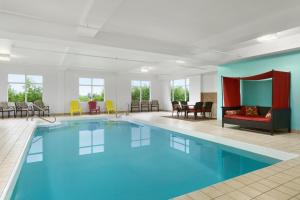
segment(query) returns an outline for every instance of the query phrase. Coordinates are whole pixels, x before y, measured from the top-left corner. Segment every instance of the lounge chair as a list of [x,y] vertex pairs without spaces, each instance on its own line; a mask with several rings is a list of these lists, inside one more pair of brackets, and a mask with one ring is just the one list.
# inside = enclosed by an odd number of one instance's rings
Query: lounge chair
[[106,110],[108,114],[113,113],[111,112],[116,112],[116,109],[114,105],[112,100],[108,100],[105,102],[106,108]]
[[140,101],[135,100],[131,102],[131,112],[133,112],[135,110],[139,112],[140,110]]
[[150,111],[149,106],[150,108],[150,104],[148,100],[142,100],[141,103],[141,111],[148,111],[149,112]]
[[14,116],[15,117],[16,117],[16,113],[15,108],[14,106],[10,106],[9,107],[8,102],[0,102],[0,111],[2,114],[2,120],[4,117],[4,112],[7,112],[8,114],[8,118],[10,117],[10,113],[13,112]]
[[72,100],[70,106],[70,114],[73,115],[76,113],[79,113],[80,115],[82,114],[82,110],[83,110],[80,104],[79,100]]
[[89,108],[89,112],[90,114],[95,113],[97,114],[99,112],[100,115],[100,106],[97,106],[97,102],[95,101],[90,101],[88,102]]
[[27,116],[29,113],[29,109],[30,111],[29,107],[26,102],[17,102],[15,103],[16,111],[16,115],[17,115],[19,111],[21,113],[21,117],[23,117],[23,112],[27,113],[26,114],[25,116]]
[[159,111],[159,104],[158,100],[152,100],[150,104],[151,110],[152,112],[154,107],[155,108],[156,108],[157,111]]
[[[36,112],[37,110],[39,117],[42,111],[42,115],[45,116],[45,111],[48,117],[49,115],[50,117],[50,107],[45,105],[43,102],[44,101],[38,100],[33,103],[34,104],[33,108],[33,112]],[[44,110],[41,110],[42,108]],[[41,109],[39,109],[40,107]]]

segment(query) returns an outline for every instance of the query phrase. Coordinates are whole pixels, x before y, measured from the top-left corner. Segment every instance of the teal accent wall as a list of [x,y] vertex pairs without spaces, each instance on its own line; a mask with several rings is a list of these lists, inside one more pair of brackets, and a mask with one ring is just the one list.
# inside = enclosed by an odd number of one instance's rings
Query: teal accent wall
[[[238,77],[249,76],[258,74],[266,72],[272,70],[272,69],[277,70],[291,72],[291,113],[291,124],[293,130],[300,130],[300,51],[295,52],[282,54],[254,59],[231,63],[222,65],[218,67],[218,75],[217,79],[218,83],[218,102],[222,102],[222,92],[221,76]],[[267,94],[262,93],[252,95],[256,95],[257,101],[267,103]],[[218,104],[218,119],[221,119],[221,109],[222,103]],[[266,95],[263,98],[262,95]]]
[[257,106],[255,105],[264,106],[272,106],[272,81],[273,80],[269,79],[267,80],[255,81],[251,81],[245,80],[241,81],[241,101],[242,105]]

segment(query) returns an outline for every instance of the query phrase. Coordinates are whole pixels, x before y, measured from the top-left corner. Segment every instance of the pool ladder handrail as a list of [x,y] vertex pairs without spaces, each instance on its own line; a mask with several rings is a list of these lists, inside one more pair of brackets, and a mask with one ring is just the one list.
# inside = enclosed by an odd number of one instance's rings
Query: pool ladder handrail
[[[41,111],[44,112],[45,112],[47,111],[42,108],[34,104],[32,104],[32,111],[33,113],[31,117],[31,122],[36,115],[35,114],[34,108],[36,108]],[[56,122],[56,118],[54,115],[50,116],[54,118],[54,120],[52,121],[40,116],[36,116],[39,118],[47,122],[51,123],[55,123]],[[29,109],[27,112],[27,122],[29,118],[29,111],[28,113]]]

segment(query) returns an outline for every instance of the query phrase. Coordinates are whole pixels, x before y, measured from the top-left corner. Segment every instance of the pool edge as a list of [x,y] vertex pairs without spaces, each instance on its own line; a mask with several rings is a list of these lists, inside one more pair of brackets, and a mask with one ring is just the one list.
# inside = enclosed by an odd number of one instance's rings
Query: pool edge
[[[232,141],[235,143],[239,143],[243,145],[249,145],[253,147],[257,147],[261,148],[265,150],[269,150],[286,154],[287,158],[278,160],[283,160],[278,163],[283,164],[290,160],[296,159],[299,160],[300,156],[297,154],[274,149],[248,143],[226,138],[221,136],[213,136],[209,134],[198,131],[186,130],[179,128],[174,128],[157,123],[151,122],[130,117],[127,117],[120,119],[126,121],[134,123],[139,123],[154,126],[176,132],[186,135],[202,139],[213,142],[230,146],[247,151],[259,154],[265,156],[272,157],[277,159],[279,158],[275,157],[256,152],[256,151],[238,146],[225,143],[219,141],[220,137],[224,142],[224,140],[228,141]],[[0,196],[0,200],[8,200],[11,196],[21,170],[25,157],[27,151],[30,146],[30,141],[31,141],[35,131],[38,125],[36,121],[33,129],[26,141],[24,147],[10,176]],[[69,117],[59,120],[62,121],[89,120],[94,119],[100,119],[109,118],[106,116],[91,116],[83,118],[79,116],[80,117]],[[253,174],[254,172],[266,169],[267,168],[263,168],[255,171],[220,182],[207,187],[208,188],[218,184],[225,184],[226,181],[230,181],[246,175]],[[192,192],[200,192],[206,188],[202,188],[198,190]],[[178,197],[185,196],[189,193],[176,197],[171,199],[177,199]],[[208,137],[203,138],[203,137],[199,137],[199,133],[202,136],[204,135]],[[274,165],[269,166],[273,167]]]

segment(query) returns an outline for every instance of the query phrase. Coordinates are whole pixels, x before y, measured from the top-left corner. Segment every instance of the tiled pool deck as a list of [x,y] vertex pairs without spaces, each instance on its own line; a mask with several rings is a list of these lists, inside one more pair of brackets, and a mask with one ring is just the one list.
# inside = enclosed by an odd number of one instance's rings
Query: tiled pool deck
[[[282,162],[266,168],[252,172],[206,188],[176,198],[176,199],[189,200],[197,199],[204,200],[216,199],[221,200],[227,200],[231,199],[242,200],[254,199],[267,200],[273,200],[296,199],[300,200],[300,157],[294,159]],[[270,148],[300,155],[300,134],[290,133],[292,134],[281,134],[273,136],[269,135],[230,128],[221,128],[219,124],[215,120],[209,121],[193,122],[167,118],[163,117],[171,114],[163,111],[158,113],[139,113],[130,115],[131,118],[167,128],[181,130],[184,132],[189,132],[198,133],[203,132],[213,136],[217,136]],[[18,174],[19,167],[21,162],[22,154],[25,150],[28,142],[36,126],[36,121],[26,121],[26,119],[6,119],[0,121],[0,199],[5,199],[4,194],[9,192],[8,187],[9,183],[14,181],[13,177],[14,173]],[[70,117],[58,117],[58,120],[65,119],[69,119]],[[82,116],[79,118],[88,118],[96,116]],[[79,117],[72,117],[73,119]]]

